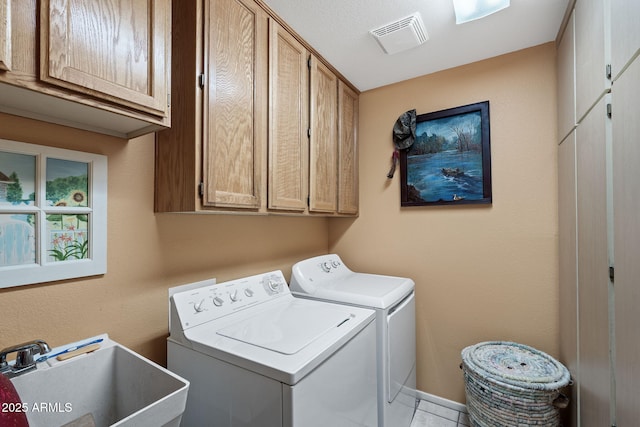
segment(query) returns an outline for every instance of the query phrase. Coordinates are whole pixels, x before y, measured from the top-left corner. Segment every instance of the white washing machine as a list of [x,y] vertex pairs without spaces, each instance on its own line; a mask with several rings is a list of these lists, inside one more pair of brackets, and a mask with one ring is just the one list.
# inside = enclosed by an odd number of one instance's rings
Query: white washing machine
[[170,298],[170,335],[168,339],[168,369],[189,380],[191,384],[181,426],[191,427],[280,427],[377,426],[375,311],[367,309],[293,298],[281,271],[275,271],[219,284],[204,281],[202,287],[187,285],[187,290],[174,293]]
[[377,345],[378,363],[378,395],[379,427],[409,427],[416,409],[416,348],[414,282],[408,278],[352,272],[335,253],[300,261],[293,266],[290,286],[294,296],[341,303],[351,306],[371,308],[376,311]]

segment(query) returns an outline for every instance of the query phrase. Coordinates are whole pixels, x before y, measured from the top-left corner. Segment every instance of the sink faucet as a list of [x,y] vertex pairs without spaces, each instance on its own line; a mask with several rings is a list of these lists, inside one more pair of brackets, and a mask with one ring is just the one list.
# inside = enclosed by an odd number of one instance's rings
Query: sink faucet
[[[44,340],[34,340],[28,342],[8,347],[0,351],[0,373],[10,376],[16,376],[36,368],[36,362],[34,359],[34,354],[44,354],[49,352],[52,350]],[[6,360],[7,355],[15,352],[17,353],[15,362],[13,366],[9,366]]]

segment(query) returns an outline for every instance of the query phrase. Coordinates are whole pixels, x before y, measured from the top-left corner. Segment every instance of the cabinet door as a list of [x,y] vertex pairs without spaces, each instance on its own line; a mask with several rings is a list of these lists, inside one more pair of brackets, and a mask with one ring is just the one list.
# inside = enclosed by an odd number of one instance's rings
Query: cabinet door
[[40,77],[43,81],[163,117],[168,116],[168,102],[170,31],[170,0],[122,0],[115,2],[111,0],[42,0],[40,17],[41,33]]
[[260,207],[263,169],[265,165],[262,159],[266,142],[267,86],[268,24],[266,13],[252,0],[213,0],[205,4],[205,68],[206,81],[204,97],[203,150],[203,180],[204,184],[203,205],[208,206],[256,209]]
[[640,1],[636,0],[615,0],[611,2],[611,22],[615,24],[611,25],[612,73],[615,80],[620,74],[624,68],[640,49],[640,25],[638,25],[638,20],[640,16]]
[[560,361],[565,364],[571,373],[574,383],[570,390],[570,415],[571,425],[566,427],[575,427],[580,426],[577,413],[578,391],[580,384],[578,365],[577,318],[577,304],[578,286],[577,282],[576,211],[576,147],[574,130],[560,145],[558,149],[558,193],[559,229],[559,269],[560,335]]
[[336,212],[337,202],[337,95],[338,79],[332,71],[312,56],[310,73],[311,85],[311,104],[310,117],[311,127],[310,150],[310,195],[309,210],[313,212]]
[[11,0],[0,0],[0,70],[4,70],[6,71],[11,69],[11,18],[10,14],[11,10]]
[[270,18],[269,59],[269,115],[268,208],[273,209],[304,211],[307,205],[306,201],[308,193],[307,177],[308,173],[308,122],[309,112],[308,95],[309,91],[308,80],[308,53],[305,47],[275,21]]
[[561,142],[575,127],[576,122],[575,87],[575,51],[574,42],[575,38],[574,29],[574,13],[572,12],[558,47],[557,60],[557,77],[558,99],[558,137]]
[[359,194],[358,177],[358,153],[357,146],[358,124],[358,94],[347,86],[344,82],[339,81],[338,90],[338,133],[339,137],[338,144],[338,213],[351,214],[356,214],[358,211],[358,198]]
[[640,341],[638,331],[640,323],[640,264],[639,260],[640,248],[640,187],[638,183],[640,179],[640,145],[637,138],[640,133],[640,122],[637,117],[640,110],[640,59],[637,58],[614,84],[612,95],[613,113],[612,117],[613,129],[613,179],[614,223],[615,285],[616,403],[617,426],[636,426],[640,417],[640,405],[638,405],[638,386],[640,382]]
[[606,173],[606,101],[602,99],[577,128],[576,156],[577,160],[577,221],[579,305],[579,328],[580,420],[583,427],[599,427],[609,425],[610,397],[609,315],[607,216]]
[[576,105],[577,121],[581,120],[586,113],[609,88],[610,84],[606,77],[606,67],[607,61],[605,46],[606,35],[605,30],[605,2],[601,0],[581,0],[576,2],[574,13],[575,23],[576,62],[575,66],[576,74]]

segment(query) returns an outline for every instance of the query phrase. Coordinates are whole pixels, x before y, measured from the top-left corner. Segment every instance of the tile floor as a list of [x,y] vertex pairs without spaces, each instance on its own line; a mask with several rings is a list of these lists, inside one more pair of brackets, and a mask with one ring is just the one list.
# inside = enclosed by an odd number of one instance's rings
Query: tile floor
[[412,422],[411,427],[467,427],[471,426],[468,415],[465,411],[461,411],[435,403],[424,400],[421,400]]

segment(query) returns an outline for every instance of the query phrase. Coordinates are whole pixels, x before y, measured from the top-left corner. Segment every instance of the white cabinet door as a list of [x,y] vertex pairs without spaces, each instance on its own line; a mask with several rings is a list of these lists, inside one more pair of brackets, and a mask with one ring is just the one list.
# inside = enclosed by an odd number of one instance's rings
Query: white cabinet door
[[572,13],[559,45],[557,57],[558,115],[558,136],[560,142],[574,129],[576,122],[576,115],[575,68],[575,52],[574,13]]
[[605,47],[605,6],[603,0],[581,0],[576,3],[574,14],[575,18],[576,74],[576,106],[577,120],[580,121],[589,109],[608,89],[610,84],[606,76],[606,67],[607,61]]
[[640,1],[636,0],[615,0],[610,2],[611,6],[611,45],[612,52],[611,54],[612,72],[614,80],[618,78],[625,67],[633,57],[640,49],[640,25],[638,25],[640,18]]
[[600,427],[609,425],[610,394],[608,286],[607,212],[606,179],[606,106],[604,97],[577,127],[576,157],[577,161],[577,214],[578,293],[579,327],[580,418],[582,427]]
[[575,135],[575,129],[562,143],[559,147],[558,157],[559,195],[558,203],[559,217],[559,250],[560,322],[560,361],[565,364],[570,371],[575,384],[571,389],[570,406],[572,427],[580,426],[577,414],[577,392],[579,385],[577,330],[577,270],[576,266],[577,258],[576,235],[577,220],[576,211],[576,152]]
[[637,139],[640,132],[640,122],[637,115],[640,110],[640,59],[636,59],[616,82],[612,93],[613,113],[613,166],[614,230],[615,279],[616,399],[617,425],[624,426],[637,425],[640,415],[640,405],[638,405],[638,386],[640,382],[640,334],[637,329],[640,322],[640,186],[640,146]]

